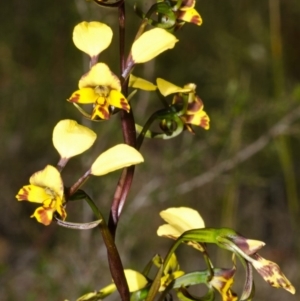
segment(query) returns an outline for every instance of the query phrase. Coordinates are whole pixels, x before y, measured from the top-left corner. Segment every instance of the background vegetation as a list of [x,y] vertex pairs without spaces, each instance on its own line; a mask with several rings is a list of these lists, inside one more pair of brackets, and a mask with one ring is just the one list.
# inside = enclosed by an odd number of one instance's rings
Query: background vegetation
[[[211,128],[208,132],[198,128],[194,137],[187,132],[171,141],[146,141],[142,148],[147,163],[137,167],[134,184],[118,229],[117,242],[125,266],[140,270],[155,253],[165,254],[171,242],[166,239],[156,237],[156,229],[162,222],[159,217],[160,210],[173,206],[190,206],[200,211],[208,226],[218,227],[223,226],[232,227],[247,237],[265,241],[267,245],[262,252],[263,256],[278,263],[298,290],[300,281],[299,264],[299,226],[300,78],[300,2],[296,0],[243,0],[198,0],[197,8],[205,21],[200,28],[188,24],[178,34],[180,41],[173,50],[163,54],[155,61],[136,69],[135,74],[154,81],[157,76],[180,85],[193,81],[211,119]],[[58,157],[51,143],[52,128],[60,119],[71,118],[85,122],[71,104],[65,101],[77,87],[78,80],[87,67],[87,63],[80,52],[73,46],[71,36],[74,25],[83,20],[101,20],[116,29],[116,11],[99,9],[95,4],[82,1],[23,1],[11,0],[1,7],[0,48],[0,167],[1,214],[0,223],[0,299],[10,301],[21,300],[72,300],[89,290],[99,289],[111,281],[107,266],[105,249],[97,231],[79,232],[60,228],[54,224],[46,228],[29,217],[35,208],[30,204],[18,203],[15,198],[18,189],[25,184],[32,173],[43,168],[47,164],[56,164]],[[114,116],[111,121],[93,125],[99,137],[97,146],[82,157],[74,158],[63,172],[66,185],[73,183],[100,151],[121,141],[119,116]],[[87,190],[101,205],[102,212],[108,215],[110,202],[119,174],[115,172],[104,177],[92,179],[87,185]],[[159,103],[154,95],[139,94],[133,104],[138,122],[142,124]],[[275,290],[262,281],[256,281],[257,300],[296,300],[298,295],[292,296],[283,291]],[[67,207],[71,221],[88,221],[93,218],[88,208],[81,203]],[[117,73],[118,55],[115,49],[117,33],[112,46],[100,56]],[[139,22],[132,9],[133,1],[128,1],[128,40],[132,39]],[[198,260],[197,253],[183,246],[179,255],[192,270]],[[214,255],[220,265],[229,265],[229,254],[221,252]],[[139,5],[150,5],[152,1],[140,1]],[[241,284],[237,281],[237,291]]]

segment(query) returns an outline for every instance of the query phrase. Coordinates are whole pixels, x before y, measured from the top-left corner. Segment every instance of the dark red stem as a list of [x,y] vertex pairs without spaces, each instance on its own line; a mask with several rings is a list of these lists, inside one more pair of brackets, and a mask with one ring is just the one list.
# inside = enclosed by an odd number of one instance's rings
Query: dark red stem
[[[115,237],[118,221],[132,183],[134,172],[134,166],[132,166],[124,169],[118,182],[111,207],[110,215],[108,223],[108,228],[114,241]],[[131,109],[129,113],[121,109],[121,119],[123,138],[128,145],[135,147],[136,145],[136,135],[134,117]],[[125,301],[130,301],[130,294],[123,270],[119,271],[120,267],[110,255],[109,257],[110,268],[114,279],[118,281],[118,285],[116,281],[115,281],[122,300]],[[119,36],[120,66],[120,74],[123,74],[125,67],[125,4],[123,0],[118,7],[119,17]],[[128,78],[122,81],[122,93],[127,97],[128,93]]]
[[[134,166],[124,169],[119,180],[114,196],[113,202],[111,208],[110,217],[108,222],[108,226],[114,238],[116,232],[117,224],[129,191],[130,189],[134,173]],[[134,118],[132,110],[128,113],[122,110],[121,112],[121,120],[123,136],[125,143],[131,146],[136,147],[136,135]],[[121,75],[125,68],[125,5],[124,1],[119,7],[119,28],[120,50],[120,63]],[[125,96],[129,95],[128,94],[128,78],[122,82],[122,91]]]

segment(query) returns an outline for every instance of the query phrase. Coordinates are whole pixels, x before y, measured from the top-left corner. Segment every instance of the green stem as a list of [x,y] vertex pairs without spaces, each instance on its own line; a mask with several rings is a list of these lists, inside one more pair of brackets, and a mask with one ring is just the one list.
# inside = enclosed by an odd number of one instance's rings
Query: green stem
[[143,128],[139,135],[137,139],[137,144],[136,146],[138,150],[139,150],[143,142],[144,138],[146,134],[146,133],[152,124],[157,118],[158,115],[156,111],[154,114],[152,114],[143,127]]

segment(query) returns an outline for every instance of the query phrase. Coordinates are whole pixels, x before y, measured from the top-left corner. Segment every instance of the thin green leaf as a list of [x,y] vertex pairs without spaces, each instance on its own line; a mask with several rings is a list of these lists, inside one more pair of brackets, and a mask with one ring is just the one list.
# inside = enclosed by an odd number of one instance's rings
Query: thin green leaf
[[80,223],[68,222],[61,220],[57,217],[56,216],[54,217],[58,225],[66,228],[80,230],[87,230],[92,229],[98,226],[102,221],[102,219],[97,220],[92,222],[84,223]]
[[213,301],[215,296],[214,290],[213,289],[209,289],[207,293],[203,296],[201,297],[197,297],[190,294],[187,289],[182,287],[177,291],[177,295],[180,300],[185,301]]
[[164,269],[163,265],[161,265],[160,268],[159,268],[154,280],[152,283],[147,296],[146,301],[153,301],[155,298],[159,290],[161,282],[161,279]]
[[211,273],[207,270],[205,271],[198,271],[186,274],[174,280],[173,287],[174,288],[186,287],[189,286],[199,284],[205,284],[209,282],[210,274]]

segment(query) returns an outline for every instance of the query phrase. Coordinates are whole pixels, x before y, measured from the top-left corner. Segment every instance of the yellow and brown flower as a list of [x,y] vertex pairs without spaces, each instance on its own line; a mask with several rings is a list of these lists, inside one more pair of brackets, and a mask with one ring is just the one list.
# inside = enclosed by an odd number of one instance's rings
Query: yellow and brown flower
[[222,301],[237,301],[238,299],[236,293],[231,290],[234,281],[234,277],[236,270],[235,266],[231,269],[214,269],[213,272],[213,276],[209,283],[209,285],[213,287],[215,289],[220,293],[222,297]]
[[192,133],[193,133],[192,125],[199,126],[207,130],[209,129],[210,125],[209,126],[210,118],[204,110],[204,106],[202,101],[196,93],[196,85],[192,83],[187,84],[183,87],[179,87],[171,83],[160,78],[157,78],[157,86],[161,94],[166,97],[171,94],[175,94],[173,98],[172,104],[178,108],[178,115],[185,125],[185,128]]
[[20,190],[16,196],[18,201],[27,201],[42,204],[42,206],[37,208],[31,217],[35,217],[37,221],[45,225],[49,225],[51,223],[54,213],[57,212],[64,221],[67,215],[67,214],[64,208],[64,188],[62,180],[59,171],[54,167],[48,164],[44,169],[35,173],[31,176],[29,181],[30,185],[23,186]]
[[109,119],[111,114],[115,108],[123,109],[129,113],[130,107],[128,102],[125,97],[121,92],[121,85],[120,81],[116,75],[112,72],[106,64],[102,63],[98,63],[92,67],[89,72],[82,77],[79,82],[79,90],[75,91],[68,100],[69,102],[83,104],[93,104],[93,110],[90,116],[91,120],[104,119]]
[[182,0],[181,6],[180,7],[177,12],[177,19],[182,21],[191,23],[195,24],[199,26],[202,24],[202,19],[200,15],[195,8],[196,0]]

